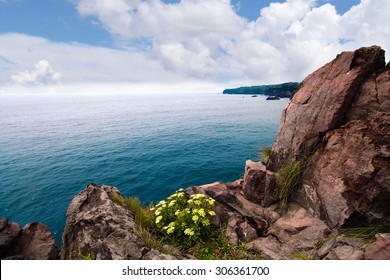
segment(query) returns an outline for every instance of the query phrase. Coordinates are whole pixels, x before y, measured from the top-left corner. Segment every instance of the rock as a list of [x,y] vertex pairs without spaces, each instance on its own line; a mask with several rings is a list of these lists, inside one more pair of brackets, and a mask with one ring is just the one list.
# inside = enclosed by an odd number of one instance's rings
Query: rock
[[268,234],[275,236],[284,248],[284,254],[291,254],[296,251],[303,252],[309,252],[315,248],[316,248],[317,243],[327,237],[330,231],[324,222],[312,216],[308,211],[297,204],[291,204],[286,214],[275,222],[269,229]]
[[0,258],[5,258],[9,256],[9,250],[11,249],[20,233],[20,227],[18,224],[14,223],[9,224],[7,218],[1,218],[0,221]]
[[11,259],[49,260],[57,259],[58,255],[58,249],[54,237],[47,226],[43,224],[35,222],[27,225],[21,230],[19,225],[15,223],[8,223],[8,219],[2,218],[0,221],[0,258]]
[[388,233],[386,234],[377,234],[376,237],[376,241],[370,244],[365,248],[364,257],[365,259],[370,260],[390,260],[390,234]]
[[247,244],[247,248],[252,251],[254,251],[260,253],[264,258],[274,260],[281,260],[286,259],[286,257],[282,255],[282,248],[280,243],[275,237],[271,236],[268,236],[264,238],[257,239]]
[[98,259],[112,260],[121,259],[134,259],[139,260],[144,258],[151,259],[168,259],[165,255],[154,251],[150,252],[143,241],[135,234],[138,228],[133,218],[133,213],[127,208],[113,201],[112,197],[117,196],[122,197],[116,188],[108,186],[104,186],[100,187],[94,184],[89,184],[84,190],[74,197],[69,206],[67,212],[67,219],[62,239],[61,259],[79,259],[86,255],[91,255]]
[[40,260],[54,260],[58,258],[58,249],[54,237],[49,229],[46,225],[39,223],[35,222],[25,226],[21,231],[19,236],[15,242],[14,248],[11,251],[13,255],[21,255],[27,259]]
[[266,213],[272,217],[279,216],[271,210],[262,207],[249,201],[243,196],[241,184],[236,183],[234,184],[226,184],[219,182],[214,182],[216,183],[193,187],[187,189],[186,192],[189,196],[194,193],[201,193],[213,198],[216,202],[214,209],[216,216],[211,220],[211,224],[217,228],[222,227],[226,228],[226,232],[231,244],[238,244],[239,241],[246,242],[252,241],[265,232],[268,226]]
[[152,249],[145,254],[142,259],[145,260],[174,260],[177,259],[170,255],[160,253],[160,252],[154,249]]
[[263,207],[267,207],[271,205],[276,200],[275,195],[276,179],[274,173],[268,170],[266,170],[266,166],[260,162],[254,162],[250,160],[247,160],[246,163],[243,184],[243,189],[244,197],[250,201],[254,203],[258,204]]
[[336,235],[335,237],[331,238],[324,243],[317,251],[317,255],[320,259],[335,260],[360,260],[364,258],[364,253],[363,248],[367,242],[365,240],[358,238],[352,238]]
[[328,63],[304,79],[301,88],[294,96],[287,108],[283,111],[279,128],[273,147],[273,153],[270,158],[267,167],[271,170],[278,170],[287,162],[295,160],[303,155],[311,155],[325,133],[331,130],[339,127],[345,122],[345,118],[362,84],[370,75],[379,71],[385,67],[384,51],[380,47],[374,46],[369,48],[363,48],[359,49],[354,52],[344,52],[337,56],[332,62]]
[[346,245],[340,245],[342,246],[338,246],[331,251],[330,252],[324,259],[331,260],[362,260],[364,255],[362,250],[356,250],[354,247]]
[[390,126],[383,128],[379,122],[363,121],[358,123],[351,123],[341,128],[328,133],[312,158],[303,176],[303,188],[306,194],[306,198],[313,213],[322,219],[332,228],[338,228],[344,225],[358,227],[381,223],[390,223],[390,167],[389,163],[390,151]]

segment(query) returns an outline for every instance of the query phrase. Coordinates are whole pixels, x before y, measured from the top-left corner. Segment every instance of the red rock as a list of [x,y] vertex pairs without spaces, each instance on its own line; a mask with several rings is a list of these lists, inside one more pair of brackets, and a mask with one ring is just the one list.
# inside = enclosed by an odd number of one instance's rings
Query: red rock
[[368,245],[365,249],[365,259],[370,260],[390,260],[390,234],[377,234],[376,237],[376,241]]
[[359,88],[368,76],[385,67],[384,51],[379,47],[376,46],[368,48],[363,48],[359,49],[354,52],[344,52],[337,56],[335,60],[325,65],[304,79],[301,88],[294,96],[287,108],[283,111],[281,121],[275,142],[273,146],[273,153],[267,166],[270,170],[278,170],[287,162],[308,154],[312,154],[317,145],[321,140],[324,134],[330,130],[340,127],[344,123],[346,115],[350,109],[353,102],[359,92]]
[[266,169],[266,166],[260,162],[254,162],[250,160],[247,160],[246,163],[243,184],[243,191],[245,198],[254,203],[256,203],[263,207],[267,207],[271,205],[276,200],[275,195],[276,179],[274,173]]

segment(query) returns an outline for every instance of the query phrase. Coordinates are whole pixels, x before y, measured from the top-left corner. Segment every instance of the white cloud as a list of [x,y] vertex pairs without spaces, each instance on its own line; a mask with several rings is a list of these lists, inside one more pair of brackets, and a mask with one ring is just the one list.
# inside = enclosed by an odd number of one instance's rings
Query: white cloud
[[[175,85],[190,85],[196,88],[210,87],[223,89],[232,85],[271,83],[300,80],[344,50],[353,50],[359,47],[377,44],[390,52],[390,26],[385,24],[390,13],[390,0],[364,0],[343,15],[338,14],[333,5],[313,0],[287,0],[281,3],[273,3],[259,12],[259,18],[255,21],[250,21],[237,15],[237,7],[233,6],[229,0],[185,0],[172,4],[167,4],[161,0],[72,0],[79,14],[94,24],[106,29],[112,35],[116,48],[105,48],[72,43],[56,43],[40,38],[16,34],[4,34],[0,36],[0,55],[7,59],[16,63],[13,73],[24,71],[44,56],[62,75],[61,81],[64,85],[117,84],[138,90],[147,88],[153,90],[162,87],[172,90]],[[25,72],[24,79],[28,80],[29,72]]]
[[100,21],[102,26],[116,38],[119,45],[135,46],[137,40],[146,43],[141,45],[146,54],[159,61],[167,70],[199,78],[209,77],[218,80],[224,80],[233,78],[266,82],[276,82],[288,80],[301,80],[308,74],[332,58],[344,48],[339,39],[351,40],[357,47],[378,43],[386,47],[389,43],[388,26],[384,25],[390,2],[386,0],[366,0],[342,16],[338,14],[334,6],[330,4],[320,5],[320,1],[310,0],[288,0],[282,3],[273,3],[260,11],[260,16],[256,22],[249,22],[237,15],[236,9],[229,0],[184,0],[174,4],[167,4],[160,0],[104,0],[76,0],[75,3],[80,14]]
[[47,60],[39,60],[35,65],[35,69],[31,71],[24,71],[14,75],[11,75],[10,80],[14,83],[18,85],[33,85],[42,84],[46,85],[55,84],[61,85],[61,73],[56,71],[52,68]]

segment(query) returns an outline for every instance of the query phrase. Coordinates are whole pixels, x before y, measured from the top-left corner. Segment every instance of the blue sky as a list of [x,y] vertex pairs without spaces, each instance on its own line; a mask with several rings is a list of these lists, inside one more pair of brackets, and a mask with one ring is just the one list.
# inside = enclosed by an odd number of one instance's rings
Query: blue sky
[[386,0],[328,0],[290,0],[282,1],[246,0],[78,0],[0,0],[0,69],[3,74],[0,78],[0,92],[42,90],[72,92],[93,92],[97,90],[124,91],[179,91],[185,88],[191,91],[219,91],[226,87],[253,84],[299,81],[342,51],[375,44],[380,45],[386,50],[390,48],[390,26],[385,24],[390,13],[390,1]]

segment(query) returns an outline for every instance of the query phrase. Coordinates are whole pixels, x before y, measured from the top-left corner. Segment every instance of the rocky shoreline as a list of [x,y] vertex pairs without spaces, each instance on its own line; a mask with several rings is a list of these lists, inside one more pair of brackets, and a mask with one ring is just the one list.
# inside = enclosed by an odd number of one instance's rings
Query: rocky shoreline
[[[358,259],[390,259],[390,234],[382,232],[390,226],[390,65],[385,63],[384,51],[379,47],[374,46],[350,52],[344,52],[306,78],[283,113],[278,133],[269,158],[261,162],[246,161],[244,178],[230,183],[218,182],[202,186],[191,187],[186,190],[186,194],[202,193],[216,200],[215,210],[216,215],[212,220],[212,225],[223,229],[232,244],[244,243],[248,249],[260,253],[265,259],[333,259],[337,260]],[[148,247],[137,233],[140,229],[134,219],[134,214],[127,208],[113,201],[113,194],[120,195],[119,191],[113,187],[89,184],[82,192],[75,196],[68,208],[66,225],[62,238],[61,253],[57,248],[54,238],[46,226],[38,223],[33,223],[22,228],[14,223],[9,223],[6,218],[0,219],[0,259],[77,259],[92,252],[96,259],[189,259],[193,256],[183,254],[175,248],[168,248],[163,253]],[[296,183],[291,189],[281,190],[281,178],[284,171],[294,167],[300,167]],[[359,235],[346,234],[348,229],[378,229],[372,242]]]

